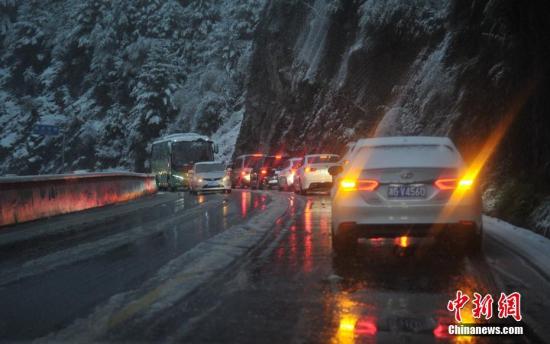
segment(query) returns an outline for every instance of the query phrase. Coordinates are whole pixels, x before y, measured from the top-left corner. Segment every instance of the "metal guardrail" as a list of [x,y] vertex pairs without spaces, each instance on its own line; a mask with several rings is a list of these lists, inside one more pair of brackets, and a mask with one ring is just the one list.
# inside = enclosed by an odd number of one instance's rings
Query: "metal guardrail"
[[70,174],[5,177],[0,178],[0,226],[10,225],[56,215],[68,213],[130,200],[156,192],[156,184],[154,175],[128,172],[102,172],[98,173],[80,173]]

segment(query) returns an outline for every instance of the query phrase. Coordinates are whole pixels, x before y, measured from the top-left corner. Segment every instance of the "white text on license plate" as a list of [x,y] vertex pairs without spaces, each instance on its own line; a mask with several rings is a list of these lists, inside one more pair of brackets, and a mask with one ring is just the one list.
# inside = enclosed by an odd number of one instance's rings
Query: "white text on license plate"
[[388,198],[425,198],[427,194],[426,187],[423,185],[411,185],[396,184],[388,186]]

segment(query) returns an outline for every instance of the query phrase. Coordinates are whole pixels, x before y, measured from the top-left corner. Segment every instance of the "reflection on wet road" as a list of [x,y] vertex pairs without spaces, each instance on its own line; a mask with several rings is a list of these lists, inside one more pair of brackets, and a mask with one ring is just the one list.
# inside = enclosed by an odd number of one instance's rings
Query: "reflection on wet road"
[[[395,245],[375,242],[361,248],[357,256],[347,259],[334,259],[331,250],[330,227],[331,219],[330,198],[316,195],[307,197],[291,196],[291,207],[284,224],[275,229],[273,243],[266,248],[269,253],[253,257],[248,264],[220,280],[180,309],[180,316],[158,326],[164,330],[155,333],[172,333],[171,337],[184,342],[232,342],[245,343],[268,342],[354,343],[385,342],[455,342],[466,343],[489,342],[517,342],[518,338],[490,337],[448,337],[443,326],[450,323],[453,315],[444,308],[457,289],[470,293],[500,292],[484,259],[474,260],[430,247],[408,246],[406,250],[397,250]],[[465,322],[475,323],[469,308],[462,311]]]
[[[136,288],[167,262],[207,239],[238,223],[245,221],[249,216],[264,209],[269,200],[265,194],[235,193],[228,195],[202,195],[197,197],[182,192],[155,196],[167,200],[108,225],[86,230],[71,237],[31,249],[21,250],[4,257],[0,263],[0,293],[0,338],[4,340],[25,340],[43,336],[67,325],[90,312],[97,304],[120,292]],[[34,226],[42,225],[39,220]]]
[[[452,322],[453,314],[446,310],[447,303],[458,289],[470,295],[474,292],[498,295],[503,289],[486,258],[467,258],[429,242],[420,244],[406,239],[383,241],[374,239],[363,242],[356,257],[334,258],[331,247],[331,209],[329,197],[325,195],[299,196],[289,193],[237,191],[230,195],[191,196],[183,193],[173,194],[167,199],[138,214],[59,242],[50,243],[39,250],[25,250],[25,260],[10,254],[1,263],[0,287],[1,295],[0,339],[11,340],[40,338],[63,329],[93,311],[107,309],[96,306],[125,291],[136,290],[160,270],[168,271],[161,284],[171,286],[170,278],[185,281],[186,275],[174,276],[167,267],[168,263],[209,238],[230,232],[225,229],[242,223],[238,236],[255,230],[254,226],[272,226],[265,239],[244,257],[209,279],[188,297],[171,300],[152,320],[133,319],[131,315],[138,314],[137,303],[124,304],[114,319],[120,326],[95,338],[104,341],[142,342],[313,343],[378,343],[453,342],[462,343],[495,342],[530,342],[524,337],[448,337],[444,326]],[[276,199],[281,209],[289,205],[283,216],[268,224],[251,220],[264,216]],[[146,293],[138,295],[139,307],[145,308],[154,303],[151,299],[167,289],[153,284]],[[470,304],[461,312],[465,323],[475,323]],[[219,241],[210,246],[212,251],[228,252],[226,243]],[[200,265],[197,274],[210,269],[208,265]]]

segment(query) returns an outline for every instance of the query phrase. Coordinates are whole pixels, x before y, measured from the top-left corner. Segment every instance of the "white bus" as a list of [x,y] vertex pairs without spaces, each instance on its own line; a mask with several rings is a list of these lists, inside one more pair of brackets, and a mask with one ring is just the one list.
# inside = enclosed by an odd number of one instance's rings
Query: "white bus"
[[162,137],[153,142],[151,154],[151,169],[156,178],[156,182],[159,189],[167,189],[174,190],[180,187],[188,188],[189,184],[188,173],[195,162],[206,161],[214,161],[214,155],[217,151],[217,147],[211,139],[205,136],[194,133],[179,133]]

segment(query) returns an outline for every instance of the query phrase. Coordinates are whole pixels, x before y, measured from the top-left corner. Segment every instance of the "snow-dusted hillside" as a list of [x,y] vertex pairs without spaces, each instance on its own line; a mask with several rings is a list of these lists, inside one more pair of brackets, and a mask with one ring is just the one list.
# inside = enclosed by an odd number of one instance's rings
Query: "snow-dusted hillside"
[[244,87],[253,34],[264,1],[254,0],[199,0],[195,1],[153,0],[126,1],[122,0],[51,0],[29,1],[1,0],[0,5],[0,151],[0,173],[28,174],[60,172],[62,137],[42,137],[31,135],[31,128],[35,123],[58,124],[66,134],[66,170],[123,168],[140,171],[147,169],[147,158],[152,140],[165,133],[194,130],[215,137],[222,145],[221,158],[231,156],[241,121]]
[[550,83],[550,30],[545,0],[508,1],[504,0],[420,0],[416,1],[394,0],[313,0],[315,1],[270,2],[261,18],[251,64],[250,84],[247,91],[246,110],[237,146],[238,153],[254,150],[259,146],[266,150],[315,151],[341,152],[348,141],[371,135],[450,135],[459,146],[468,160],[476,156],[485,140],[507,114],[517,113],[516,118],[485,170],[483,180],[493,192],[486,196],[491,213],[514,222],[539,228],[548,225],[548,197],[550,193],[550,120],[548,116]]

